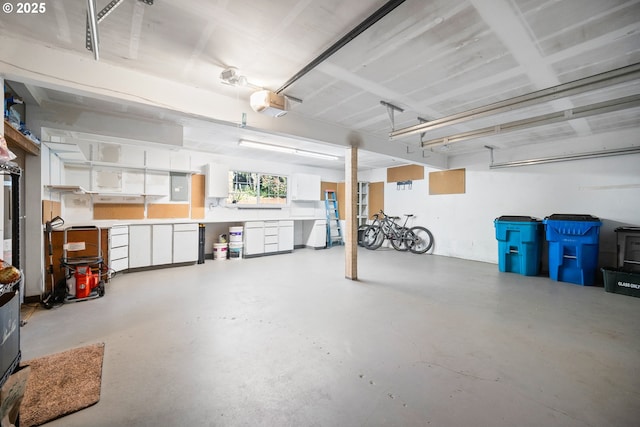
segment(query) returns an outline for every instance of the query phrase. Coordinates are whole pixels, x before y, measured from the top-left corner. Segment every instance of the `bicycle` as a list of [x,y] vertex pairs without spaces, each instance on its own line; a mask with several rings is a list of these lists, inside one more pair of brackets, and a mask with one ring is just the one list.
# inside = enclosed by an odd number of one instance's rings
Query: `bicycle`
[[429,230],[422,226],[406,227],[408,221],[413,215],[407,213],[403,226],[396,222],[401,217],[392,217],[387,215],[381,210],[379,213],[374,215],[374,220],[363,233],[362,242],[365,247],[372,250],[378,249],[383,243],[385,239],[389,240],[393,248],[399,251],[409,251],[413,253],[420,254],[427,252],[433,246],[433,238],[432,234]]

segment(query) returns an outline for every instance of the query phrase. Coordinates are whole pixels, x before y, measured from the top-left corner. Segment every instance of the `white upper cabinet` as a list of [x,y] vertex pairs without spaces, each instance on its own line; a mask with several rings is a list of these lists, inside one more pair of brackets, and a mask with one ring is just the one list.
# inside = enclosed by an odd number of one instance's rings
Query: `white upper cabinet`
[[191,161],[190,156],[187,152],[181,151],[174,152],[170,152],[170,168],[172,171],[189,170],[191,169]]
[[170,196],[170,173],[158,171],[158,172],[147,171],[146,175],[145,194],[151,195],[164,196]]
[[228,166],[219,164],[212,164],[214,163],[205,165],[206,182],[205,180],[206,197],[211,198],[225,198],[228,196],[229,184],[229,171]]
[[291,179],[291,200],[310,201],[320,201],[321,183],[321,177],[317,175],[305,174],[294,174]]
[[166,150],[152,149],[146,149],[146,161],[145,166],[150,169],[169,170],[171,166],[170,156],[170,152]]
[[138,170],[123,170],[122,173],[122,192],[129,194],[140,194],[144,193],[145,189],[145,176],[144,171]]

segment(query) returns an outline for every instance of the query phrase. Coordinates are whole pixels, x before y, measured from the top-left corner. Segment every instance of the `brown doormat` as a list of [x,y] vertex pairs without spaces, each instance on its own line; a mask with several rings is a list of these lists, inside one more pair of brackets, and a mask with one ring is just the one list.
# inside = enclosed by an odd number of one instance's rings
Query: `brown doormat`
[[104,349],[104,343],[99,343],[23,362],[20,365],[29,365],[31,369],[20,411],[20,423],[21,427],[37,426],[80,410],[97,403],[100,398],[101,381]]

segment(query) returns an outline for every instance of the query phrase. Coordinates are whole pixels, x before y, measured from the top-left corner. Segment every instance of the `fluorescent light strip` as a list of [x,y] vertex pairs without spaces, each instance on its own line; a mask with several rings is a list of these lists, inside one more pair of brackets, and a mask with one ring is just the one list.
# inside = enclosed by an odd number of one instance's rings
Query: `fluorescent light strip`
[[251,141],[245,140],[239,140],[239,146],[250,148],[254,148],[264,150],[294,154],[296,153],[296,149],[293,148],[280,146]]
[[296,149],[295,154],[302,156],[315,158],[329,160],[338,160],[337,156],[321,153],[307,151],[301,150],[297,150]]
[[339,157],[332,155],[303,150],[296,149],[291,147],[287,147],[259,142],[246,140],[239,140],[239,146],[245,147],[285,153],[327,160],[338,160]]

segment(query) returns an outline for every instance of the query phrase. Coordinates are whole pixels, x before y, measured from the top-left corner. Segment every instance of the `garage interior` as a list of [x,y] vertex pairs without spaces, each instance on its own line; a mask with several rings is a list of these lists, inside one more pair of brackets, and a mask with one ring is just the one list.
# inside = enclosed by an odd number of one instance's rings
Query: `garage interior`
[[[115,425],[487,425],[633,426],[639,418],[640,299],[604,291],[602,267],[618,267],[620,252],[616,229],[640,227],[640,5],[637,1],[549,0],[363,1],[207,1],[89,0],[75,4],[55,0],[32,10],[4,9],[0,22],[0,71],[6,98],[15,99],[25,125],[38,139],[37,152],[15,153],[22,169],[19,264],[23,273],[21,347],[23,361],[95,342],[105,342],[101,399],[96,405],[46,424],[53,426]],[[105,297],[46,310],[38,304],[49,289],[46,223],[56,212],[70,225],[93,225],[104,228],[110,245],[114,226],[132,227],[205,224],[205,263],[171,261],[159,268],[133,265],[134,250],[129,246],[128,263],[107,284]],[[494,219],[514,215],[543,219],[554,214],[585,214],[600,220],[592,287],[550,278],[548,245],[543,236],[538,274],[528,275],[500,271]],[[289,186],[283,206],[243,206],[206,188],[196,209],[192,191],[186,199],[148,192],[151,160],[189,177],[185,188],[193,191],[196,175],[208,184],[215,168],[222,165],[222,182],[233,171],[286,177]],[[357,227],[371,222],[374,209],[361,218],[361,188],[377,189],[381,208],[390,215],[414,214],[410,225],[426,226],[434,234],[434,247],[424,255],[397,252],[387,245],[375,251],[356,245]],[[234,227],[269,222],[292,223],[291,249],[225,261],[214,258],[214,241]],[[309,229],[325,216],[324,189],[338,191],[343,243],[322,250],[310,242]],[[94,190],[101,171],[118,171],[119,194]],[[126,177],[144,177],[144,191],[126,192]],[[301,196],[305,183],[313,177],[313,196]],[[269,103],[257,105],[257,95],[267,95]],[[3,225],[6,258],[9,226]],[[454,173],[462,182],[445,181]]]

